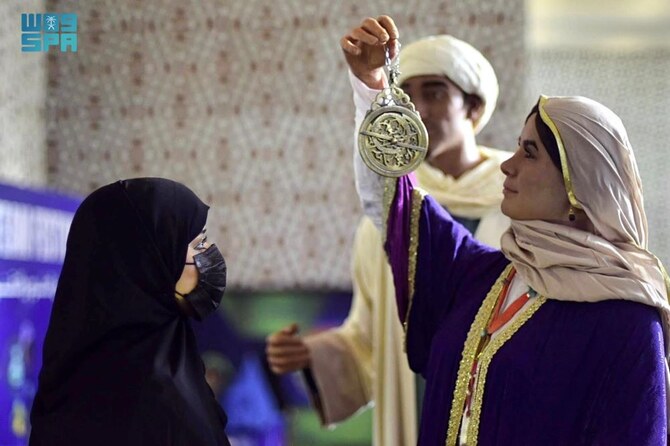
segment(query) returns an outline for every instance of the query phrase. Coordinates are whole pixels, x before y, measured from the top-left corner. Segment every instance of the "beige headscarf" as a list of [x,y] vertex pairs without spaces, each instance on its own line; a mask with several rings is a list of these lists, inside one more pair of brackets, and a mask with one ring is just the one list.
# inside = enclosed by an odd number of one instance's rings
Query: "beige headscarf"
[[549,298],[561,300],[591,302],[613,299],[629,300],[657,307],[662,316],[666,341],[666,356],[668,349],[668,336],[670,325],[670,306],[668,302],[668,278],[660,261],[647,250],[647,221],[643,205],[642,186],[634,155],[622,122],[613,112],[601,104],[583,97],[541,97],[539,104],[540,116],[549,127],[556,138],[559,149],[565,186],[571,205],[584,211],[595,227],[595,234],[578,230],[568,226],[540,221],[512,221],[511,227],[503,236],[501,242],[502,250],[511,261],[523,279],[536,290]]
[[477,121],[473,123],[475,134],[479,132],[489,120],[495,108],[499,91],[498,82],[493,68],[487,59],[476,49],[467,43],[449,35],[437,35],[418,40],[402,48],[399,56],[400,74],[398,81],[399,85],[409,78],[417,76],[443,74],[447,77],[466,93],[477,95],[484,103],[484,111]]

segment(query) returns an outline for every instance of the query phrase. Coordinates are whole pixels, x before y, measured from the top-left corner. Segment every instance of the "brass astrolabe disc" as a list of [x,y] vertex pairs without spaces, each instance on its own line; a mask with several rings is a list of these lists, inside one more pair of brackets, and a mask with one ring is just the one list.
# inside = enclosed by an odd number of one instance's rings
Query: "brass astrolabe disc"
[[359,130],[358,145],[360,154],[365,164],[372,170],[380,175],[388,177],[398,177],[408,174],[417,168],[427,155],[428,135],[425,127],[409,98],[400,88],[393,85],[379,93],[371,108],[368,112]]

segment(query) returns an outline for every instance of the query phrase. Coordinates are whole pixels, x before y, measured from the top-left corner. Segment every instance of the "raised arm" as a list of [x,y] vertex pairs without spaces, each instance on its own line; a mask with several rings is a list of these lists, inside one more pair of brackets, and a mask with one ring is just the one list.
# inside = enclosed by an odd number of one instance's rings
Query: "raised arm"
[[[383,16],[376,20],[368,19],[341,39],[341,45],[350,68],[350,80],[356,112],[354,162],[357,189],[364,211],[381,231],[385,249],[393,272],[398,313],[407,330],[407,350],[412,368],[419,373],[423,370],[432,339],[439,322],[458,302],[461,288],[473,265],[481,266],[482,256],[492,255],[495,251],[480,244],[435,201],[416,187],[413,174],[398,178],[381,177],[364,164],[358,152],[358,129],[376,95],[385,84],[386,78],[381,68],[384,60],[384,47],[388,42],[392,53],[397,49],[397,30],[389,17]],[[420,313],[412,316],[414,308]],[[498,252],[497,262],[503,258]],[[419,323],[411,323],[414,318]]]
[[[346,61],[349,67],[349,77],[353,92],[353,98],[356,110],[355,115],[355,129],[359,128],[370,105],[374,100],[379,91],[387,85],[387,80],[383,68],[385,60],[385,49],[389,47],[391,57],[396,57],[398,50],[398,31],[392,19],[387,16],[381,16],[377,19],[369,18],[365,19],[361,24],[342,37],[340,44]],[[354,155],[354,166],[356,177],[356,186],[364,211],[372,220],[378,228],[382,229],[383,225],[382,210],[382,203],[385,181],[386,179],[369,170],[355,150]],[[357,148],[357,131],[354,135],[354,147]]]

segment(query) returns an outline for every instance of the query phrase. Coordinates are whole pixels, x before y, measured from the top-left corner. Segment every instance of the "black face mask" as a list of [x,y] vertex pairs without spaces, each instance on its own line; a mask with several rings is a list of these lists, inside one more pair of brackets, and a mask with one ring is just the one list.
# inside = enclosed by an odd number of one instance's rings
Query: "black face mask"
[[211,244],[204,252],[194,255],[194,263],[185,263],[195,265],[199,273],[198,285],[190,292],[182,296],[186,299],[194,311],[194,318],[200,321],[217,309],[222,299],[226,285],[226,276],[227,270],[224,258],[215,244]]

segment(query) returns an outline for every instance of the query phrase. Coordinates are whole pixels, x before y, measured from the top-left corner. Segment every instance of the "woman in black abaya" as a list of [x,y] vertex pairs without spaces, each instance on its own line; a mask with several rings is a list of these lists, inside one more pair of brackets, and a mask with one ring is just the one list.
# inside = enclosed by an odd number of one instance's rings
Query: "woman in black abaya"
[[219,305],[225,286],[225,263],[216,246],[207,244],[204,230],[208,208],[191,190],[176,182],[155,178],[143,178],[117,182],[100,188],[83,201],[74,218],[68,239],[64,265],[59,281],[43,352],[43,365],[31,416],[31,446],[124,445],[229,445],[225,433],[226,417],[205,381],[203,367],[187,316],[202,319]]

